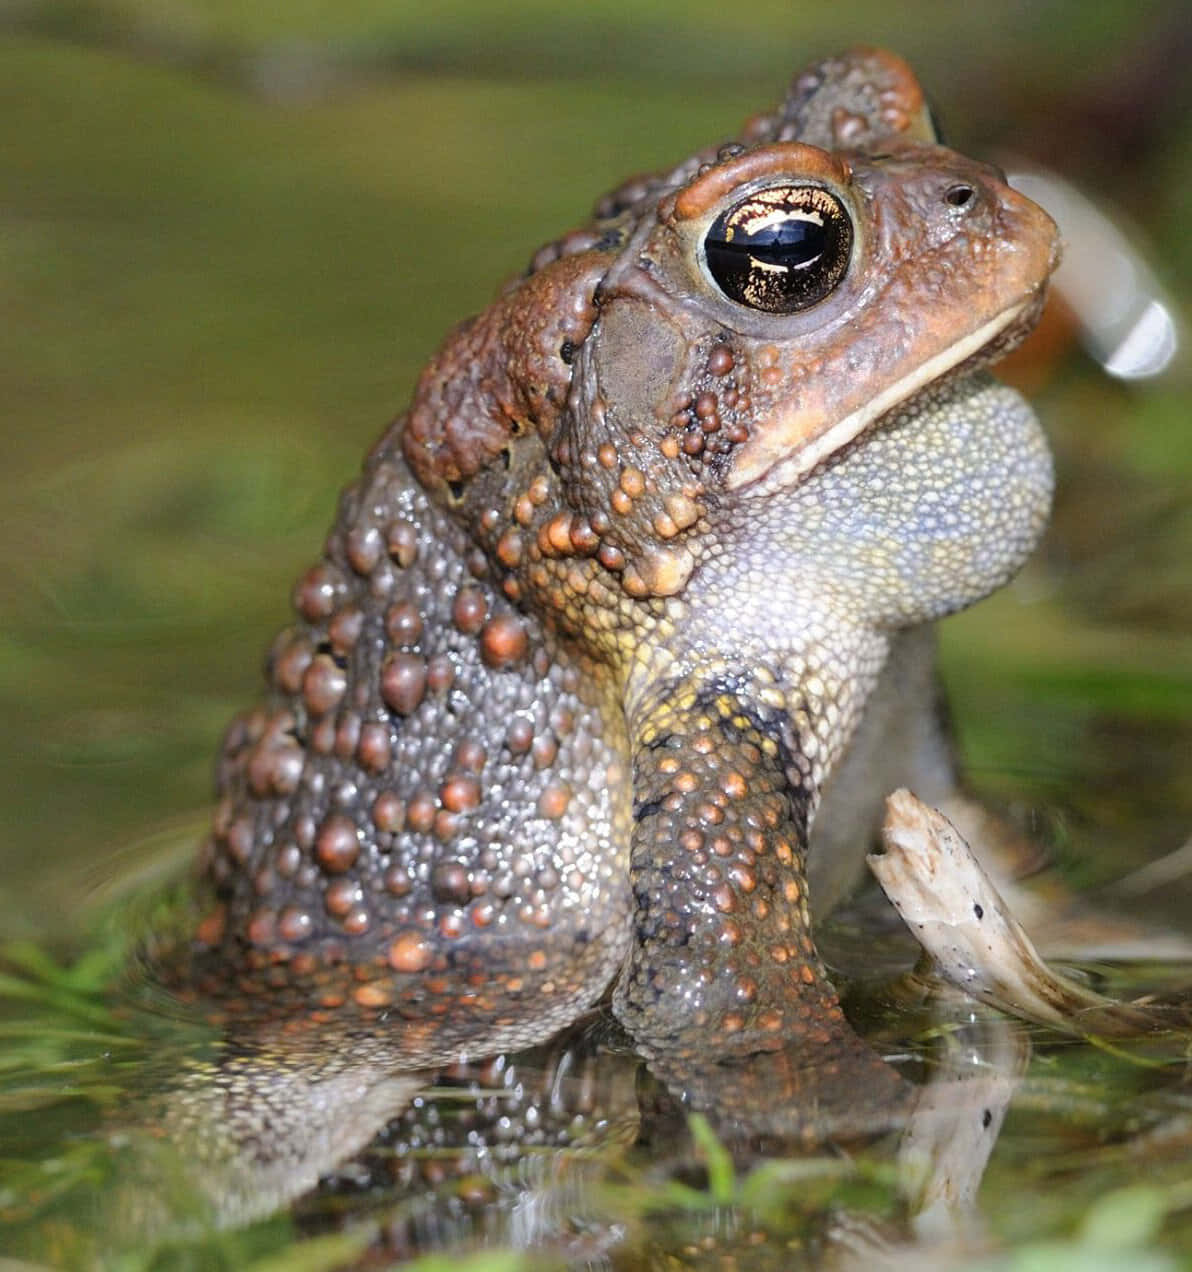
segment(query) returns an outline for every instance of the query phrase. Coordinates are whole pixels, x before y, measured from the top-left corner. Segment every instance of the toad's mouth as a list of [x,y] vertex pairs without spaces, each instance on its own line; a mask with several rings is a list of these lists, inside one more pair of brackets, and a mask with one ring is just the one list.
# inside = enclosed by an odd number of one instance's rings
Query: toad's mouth
[[1042,290],[1014,304],[931,357],[916,365],[912,371],[883,388],[861,407],[820,429],[809,428],[807,418],[795,407],[770,420],[752,446],[747,444],[728,474],[729,489],[749,488],[748,493],[767,494],[792,488],[809,472],[894,412],[904,413],[915,398],[938,391],[942,385],[996,362],[1020,342],[1033,328],[1044,299]]

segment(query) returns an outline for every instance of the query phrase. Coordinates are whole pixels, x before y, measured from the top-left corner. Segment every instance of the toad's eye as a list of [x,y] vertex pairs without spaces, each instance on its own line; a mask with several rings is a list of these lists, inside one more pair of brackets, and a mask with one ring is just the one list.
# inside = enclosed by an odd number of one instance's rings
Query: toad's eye
[[842,203],[826,189],[816,186],[780,186],[759,191],[720,213],[703,238],[708,273],[727,298],[749,308],[771,314],[791,314],[818,303],[838,285],[848,267],[853,241],[852,223]]

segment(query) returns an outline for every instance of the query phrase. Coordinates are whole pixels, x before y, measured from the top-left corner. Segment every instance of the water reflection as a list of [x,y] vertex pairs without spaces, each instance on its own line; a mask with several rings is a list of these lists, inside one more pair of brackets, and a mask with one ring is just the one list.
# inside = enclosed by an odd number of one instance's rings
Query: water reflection
[[155,1093],[139,1092],[117,1135],[126,1155],[104,1224],[117,1248],[248,1223],[293,1203],[298,1224],[309,1236],[370,1220],[373,1244],[392,1258],[448,1247],[479,1245],[542,1252],[570,1266],[620,1266],[644,1250],[670,1247],[678,1212],[688,1241],[725,1256],[792,1258],[795,1248],[848,1262],[879,1237],[865,1214],[849,1217],[823,1188],[811,1189],[805,1205],[771,1214],[747,1188],[772,1161],[834,1184],[856,1168],[851,1155],[868,1144],[865,1170],[882,1169],[902,1200],[879,1228],[883,1246],[972,1245],[981,1235],[971,1218],[975,1193],[1027,1054],[1024,1034],[1004,1019],[974,1018],[970,1002],[942,990],[917,1004],[887,1002],[887,1007],[941,1038],[926,1054],[896,1038],[883,1041],[884,1058],[859,1039],[847,1056],[835,1045],[819,1056],[805,1041],[728,1063],[653,1056],[647,1065],[608,1012],[596,1012],[550,1044],[519,1055],[435,1071],[397,1068],[409,1058],[384,1030],[339,1032],[322,1025],[226,1033],[178,1060]]

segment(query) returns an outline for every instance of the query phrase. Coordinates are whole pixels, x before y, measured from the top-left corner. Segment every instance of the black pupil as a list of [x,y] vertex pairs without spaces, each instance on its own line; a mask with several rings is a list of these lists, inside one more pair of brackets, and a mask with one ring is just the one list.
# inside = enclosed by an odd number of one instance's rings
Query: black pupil
[[836,287],[847,267],[852,245],[852,226],[842,204],[823,188],[786,186],[762,191],[735,204],[716,219],[705,236],[704,245],[709,274],[728,298],[753,309],[774,314],[794,313],[816,303]]

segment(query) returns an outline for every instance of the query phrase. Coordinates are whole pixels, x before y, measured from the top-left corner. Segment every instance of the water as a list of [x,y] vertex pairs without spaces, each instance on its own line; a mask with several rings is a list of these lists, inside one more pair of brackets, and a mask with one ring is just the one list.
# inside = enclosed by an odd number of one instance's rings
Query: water
[[[137,59],[115,10],[78,44],[25,36],[0,45],[6,128],[0,253],[6,528],[0,729],[6,834],[0,919],[10,940],[0,992],[0,1250],[56,1267],[378,1267],[427,1251],[487,1248],[476,1267],[522,1266],[499,1252],[537,1246],[545,1262],[626,1268],[711,1263],[726,1248],[746,1266],[812,1266],[881,1244],[962,1267],[994,1250],[1023,1261],[1041,1248],[1086,1268],[1096,1253],[1138,1266],[1192,1252],[1192,1128],[1184,1085],[1187,1039],[1169,1036],[1106,1049],[947,1008],[943,1018],[858,986],[854,1019],[901,1073],[921,1083],[970,1057],[1010,1102],[971,1213],[948,1216],[928,1205],[898,1130],[839,1149],[798,1150],[778,1135],[690,1121],[602,1016],[539,1054],[440,1078],[394,1123],[375,1110],[377,1136],[296,1202],[214,1233],[189,1140],[161,1138],[173,1098],[221,1055],[207,1029],[124,972],[127,935],[161,884],[187,857],[203,823],[214,740],[229,714],[257,692],[259,656],[284,615],[288,582],[316,551],[336,496],[447,324],[483,304],[498,281],[627,171],[672,159],[726,129],[778,89],[790,66],[774,35],[787,11],[718,60],[715,18],[697,6],[661,40],[616,25],[627,56],[565,24],[544,41],[532,25],[482,41],[449,29],[403,45],[345,7],[334,35],[375,38],[372,73],[313,73],[301,58],[239,59],[261,36],[213,13],[188,31],[145,30]],[[1181,846],[1192,832],[1192,473],[1186,369],[1147,389],[1112,386],[1072,352],[1028,365],[1059,457],[1060,491],[1050,539],[1013,589],[946,625],[944,660],[972,782],[1047,850],[1060,877],[1099,906],[1188,934],[1190,887],[1182,873],[1141,892],[1114,882]],[[1114,155],[1112,192],[1151,233],[1154,259],[1176,295],[1188,295],[1189,120],[1143,75],[1115,132],[1086,147],[1089,123],[1069,105],[1146,61],[1165,33],[1106,7],[1096,31],[1081,27],[1082,7],[1059,5],[1060,42],[1010,24],[958,70],[953,48],[978,48],[963,30],[886,31],[884,14],[849,9],[802,40],[894,39],[959,122],[952,134],[1021,146],[1040,116],[1065,133],[1076,180],[1108,189],[1101,151]],[[843,916],[832,956],[885,980],[914,959],[908,945]],[[1192,969],[1121,961],[1085,967],[1105,990],[1125,997],[1192,982]],[[550,59],[553,42],[571,40],[572,65],[602,73],[568,82]],[[513,40],[533,75],[505,75],[499,40]],[[326,28],[303,33],[316,65]],[[408,69],[438,55],[451,72]]]

